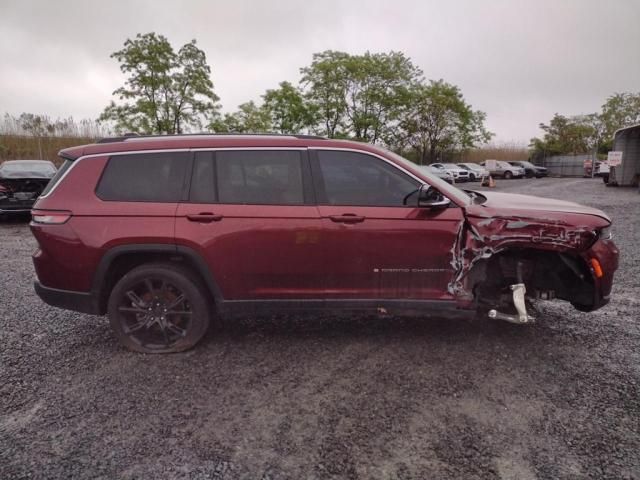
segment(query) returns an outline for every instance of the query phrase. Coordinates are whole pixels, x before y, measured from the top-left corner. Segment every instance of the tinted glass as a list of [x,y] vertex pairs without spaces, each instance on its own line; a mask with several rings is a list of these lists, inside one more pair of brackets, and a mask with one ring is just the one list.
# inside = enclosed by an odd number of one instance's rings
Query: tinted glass
[[418,183],[394,167],[381,160],[369,155],[352,152],[330,151],[318,151],[319,166],[323,178],[327,203],[333,205],[388,206],[403,206],[403,200],[417,190]]
[[216,157],[218,197],[220,203],[286,205],[304,203],[301,155],[299,151],[217,151]]
[[71,166],[73,162],[69,160],[65,160],[61,167],[57,171],[53,177],[48,183],[41,195],[42,196],[47,195],[60,180],[62,177]]
[[195,157],[191,184],[190,201],[197,203],[214,203],[217,201],[215,187],[216,183],[215,178],[215,171],[214,156],[213,152],[197,152]]
[[189,153],[180,153],[168,152],[166,153],[136,154],[116,156],[110,158],[104,171],[96,192],[99,198],[104,200],[127,201],[167,202],[176,202],[180,199],[183,186],[185,171],[189,156]]

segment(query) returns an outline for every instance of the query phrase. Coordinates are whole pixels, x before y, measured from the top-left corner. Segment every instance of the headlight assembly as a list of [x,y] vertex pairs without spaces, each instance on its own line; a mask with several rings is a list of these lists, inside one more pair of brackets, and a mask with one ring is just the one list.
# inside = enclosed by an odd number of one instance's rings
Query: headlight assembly
[[608,240],[613,238],[612,228],[611,225],[609,226],[604,228],[600,230],[599,235],[599,239],[604,240]]

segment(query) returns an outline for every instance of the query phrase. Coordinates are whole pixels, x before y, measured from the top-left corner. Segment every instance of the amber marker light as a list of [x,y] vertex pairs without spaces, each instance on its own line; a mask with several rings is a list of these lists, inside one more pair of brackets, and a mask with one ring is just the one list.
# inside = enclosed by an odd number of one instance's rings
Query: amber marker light
[[596,258],[592,258],[590,261],[592,267],[596,278],[601,278],[603,275],[603,271],[601,266],[599,262]]

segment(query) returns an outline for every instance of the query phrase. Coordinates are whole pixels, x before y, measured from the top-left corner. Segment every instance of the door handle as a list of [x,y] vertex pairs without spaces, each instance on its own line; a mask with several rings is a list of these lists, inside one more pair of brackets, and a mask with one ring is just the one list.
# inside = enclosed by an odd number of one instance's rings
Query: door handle
[[328,217],[334,222],[341,223],[346,223],[351,224],[363,222],[366,217],[353,214],[345,214],[341,215],[332,215]]
[[187,214],[186,217],[189,221],[203,223],[210,223],[214,221],[219,221],[224,217],[221,215],[208,212],[203,212],[198,214]]

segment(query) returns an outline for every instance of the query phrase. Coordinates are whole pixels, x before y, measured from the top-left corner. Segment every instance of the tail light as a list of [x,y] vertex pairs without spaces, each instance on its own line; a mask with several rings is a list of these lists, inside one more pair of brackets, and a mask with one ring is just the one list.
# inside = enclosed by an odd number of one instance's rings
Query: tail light
[[32,210],[32,219],[34,223],[43,224],[49,224],[53,225],[58,224],[63,224],[68,221],[72,214],[70,211],[39,210]]

